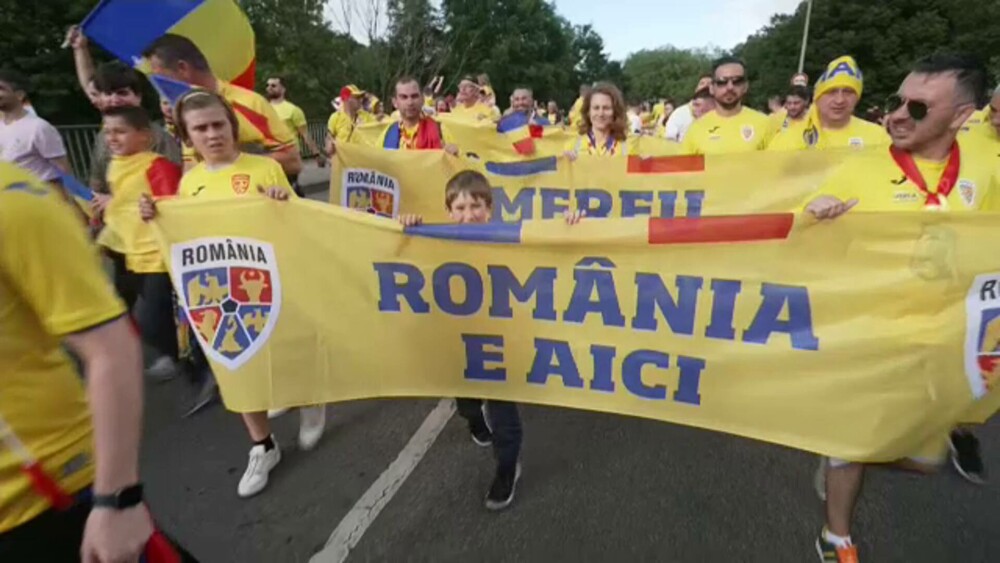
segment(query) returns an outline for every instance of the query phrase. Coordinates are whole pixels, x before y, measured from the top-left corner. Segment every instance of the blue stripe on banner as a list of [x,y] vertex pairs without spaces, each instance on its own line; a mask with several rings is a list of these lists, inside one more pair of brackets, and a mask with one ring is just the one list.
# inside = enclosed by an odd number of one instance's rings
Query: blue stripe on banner
[[91,189],[83,184],[72,175],[61,173],[60,178],[61,183],[68,193],[74,197],[88,202],[93,200],[94,195]]
[[127,63],[135,65],[143,50],[177,23],[203,4],[205,0],[164,0],[148,1],[126,0],[102,0],[94,10],[87,16],[82,25],[84,35]]
[[487,223],[485,224],[457,224],[435,225],[423,225],[404,228],[404,233],[410,235],[441,239],[479,242],[516,244],[521,242],[521,223]]
[[522,176],[529,176],[543,173],[554,172],[557,170],[557,158],[553,156],[535,160],[515,162],[487,162],[485,166],[487,171],[492,174],[499,176],[507,176],[511,177]]
[[497,127],[498,133],[506,133],[525,127],[530,123],[527,115],[521,112],[516,112],[502,118],[499,122]]

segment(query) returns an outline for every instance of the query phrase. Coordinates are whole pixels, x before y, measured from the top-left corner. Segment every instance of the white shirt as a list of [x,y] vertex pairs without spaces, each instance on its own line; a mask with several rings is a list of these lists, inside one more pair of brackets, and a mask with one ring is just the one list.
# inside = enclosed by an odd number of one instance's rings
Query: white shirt
[[690,104],[684,104],[676,109],[670,116],[667,123],[665,135],[667,139],[678,142],[682,141],[687,131],[694,121],[694,118],[691,109]]
[[642,131],[642,122],[640,116],[634,112],[628,110],[627,114],[629,125],[630,132],[633,134],[640,134]]
[[50,181],[58,179],[61,175],[60,170],[49,161],[66,156],[66,151],[61,136],[55,128],[45,120],[29,114],[8,124],[0,120],[0,160],[7,161],[30,171],[43,180]]

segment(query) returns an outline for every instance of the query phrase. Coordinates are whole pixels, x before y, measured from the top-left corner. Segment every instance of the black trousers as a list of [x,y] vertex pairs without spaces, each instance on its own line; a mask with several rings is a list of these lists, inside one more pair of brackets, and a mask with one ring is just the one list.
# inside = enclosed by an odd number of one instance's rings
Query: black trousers
[[[51,509],[21,525],[0,535],[0,563],[80,563],[80,553],[86,521],[91,509],[89,494],[85,493],[77,496],[78,501],[69,510],[61,511]],[[173,541],[168,538],[183,563],[198,563],[196,559]]]
[[518,461],[522,443],[523,432],[517,404],[512,402],[491,400],[485,401],[478,399],[456,398],[456,406],[459,414],[468,421],[471,430],[475,429],[485,422],[482,410],[484,402],[486,412],[492,432],[493,451],[500,471],[513,471]]
[[161,355],[177,359],[178,352],[177,331],[174,319],[173,290],[169,275],[165,273],[155,273],[141,274],[127,270],[124,255],[108,251],[108,254],[114,264],[114,284],[118,293],[125,302],[130,312],[136,309],[136,304],[142,297],[142,303],[135,312],[135,318],[144,342],[153,348]]

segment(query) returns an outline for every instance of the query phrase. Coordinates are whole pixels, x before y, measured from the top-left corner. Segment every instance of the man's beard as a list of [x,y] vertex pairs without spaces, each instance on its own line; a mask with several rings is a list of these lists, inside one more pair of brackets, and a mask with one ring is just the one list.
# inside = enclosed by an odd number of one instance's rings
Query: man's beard
[[716,99],[716,105],[728,111],[736,109],[741,105],[743,99],[739,98],[736,101],[729,103],[719,99]]
[[274,100],[279,99],[283,96],[275,92],[267,91],[265,93],[266,97],[270,100]]

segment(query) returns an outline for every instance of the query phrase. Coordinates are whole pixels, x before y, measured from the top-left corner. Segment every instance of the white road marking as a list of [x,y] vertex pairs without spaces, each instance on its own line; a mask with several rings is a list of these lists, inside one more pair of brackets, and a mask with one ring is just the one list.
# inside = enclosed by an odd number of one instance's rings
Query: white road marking
[[442,399],[426,418],[397,457],[362,496],[332,532],[324,547],[310,559],[310,563],[342,563],[383,509],[387,505],[433,444],[438,436],[455,412],[455,402],[451,399]]

